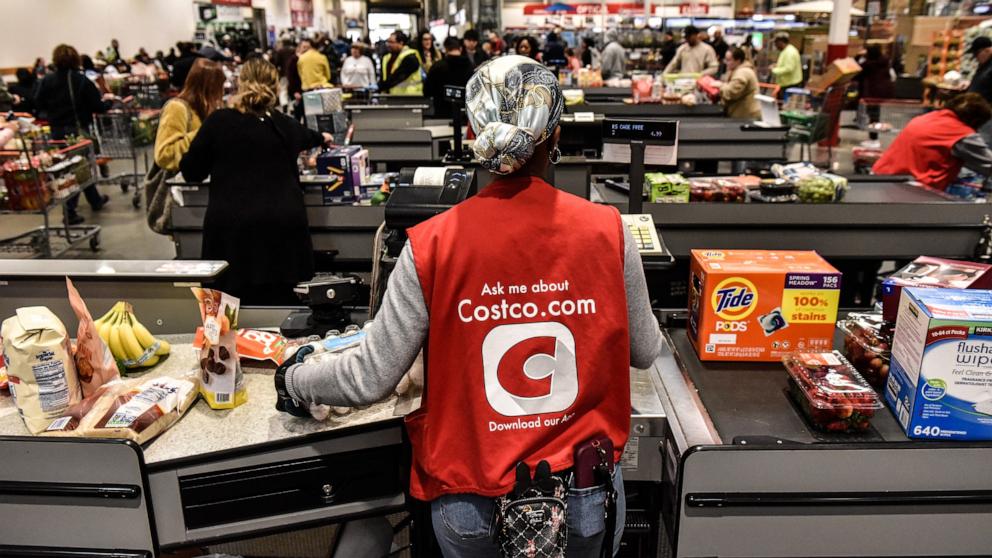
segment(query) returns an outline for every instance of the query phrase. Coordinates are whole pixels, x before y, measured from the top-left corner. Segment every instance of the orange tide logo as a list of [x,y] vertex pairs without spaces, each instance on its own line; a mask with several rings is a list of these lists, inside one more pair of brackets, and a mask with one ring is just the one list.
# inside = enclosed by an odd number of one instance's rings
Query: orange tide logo
[[742,320],[748,317],[757,308],[758,294],[756,287],[751,281],[740,277],[731,277],[720,282],[713,291],[711,299],[711,305],[716,315],[725,320],[731,321]]

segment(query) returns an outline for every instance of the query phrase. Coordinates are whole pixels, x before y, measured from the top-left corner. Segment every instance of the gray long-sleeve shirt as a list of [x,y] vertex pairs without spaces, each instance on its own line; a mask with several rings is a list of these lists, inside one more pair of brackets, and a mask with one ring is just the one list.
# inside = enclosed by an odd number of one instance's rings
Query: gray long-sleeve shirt
[[[297,400],[344,407],[367,405],[382,400],[391,393],[414,362],[426,341],[429,317],[416,269],[411,245],[407,242],[391,275],[380,311],[367,330],[365,339],[357,348],[336,358],[317,363],[304,363],[291,367],[285,375],[288,393]],[[631,234],[624,227],[624,275],[628,314],[631,366],[647,369],[659,355],[663,347],[659,326],[652,312],[640,257]]]

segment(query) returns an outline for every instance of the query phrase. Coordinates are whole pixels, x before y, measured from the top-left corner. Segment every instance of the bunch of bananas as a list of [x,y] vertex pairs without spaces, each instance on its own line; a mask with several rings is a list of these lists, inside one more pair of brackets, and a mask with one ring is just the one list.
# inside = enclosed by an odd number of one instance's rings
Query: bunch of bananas
[[119,301],[103,316],[95,321],[101,339],[107,344],[118,363],[128,369],[142,368],[153,366],[159,362],[160,358],[169,354],[171,347],[169,343],[163,340],[156,339],[134,316],[132,306],[124,301]]

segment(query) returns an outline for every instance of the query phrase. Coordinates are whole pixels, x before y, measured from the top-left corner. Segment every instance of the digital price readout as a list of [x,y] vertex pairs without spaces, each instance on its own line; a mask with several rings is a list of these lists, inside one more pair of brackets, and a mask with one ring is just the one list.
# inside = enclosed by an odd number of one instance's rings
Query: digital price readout
[[647,144],[660,145],[675,145],[678,137],[678,123],[674,121],[641,121],[608,119],[604,121],[603,136],[604,142],[619,143],[624,143],[632,141],[641,141]]

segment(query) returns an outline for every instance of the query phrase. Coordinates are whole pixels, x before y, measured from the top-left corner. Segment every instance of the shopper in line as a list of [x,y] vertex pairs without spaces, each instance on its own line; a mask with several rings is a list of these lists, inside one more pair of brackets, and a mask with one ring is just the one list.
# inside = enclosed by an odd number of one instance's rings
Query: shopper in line
[[803,73],[801,57],[797,48],[790,43],[790,39],[788,33],[780,33],[775,36],[774,43],[779,55],[776,63],[772,65],[771,70],[774,80],[780,87],[780,94],[784,94],[788,88],[800,86],[803,82]]
[[700,39],[701,30],[689,24],[684,30],[685,43],[678,47],[674,58],[665,68],[664,73],[685,73],[715,76],[719,70],[719,60],[713,47]]
[[755,46],[753,42],[753,38],[752,34],[748,34],[740,47],[745,53],[748,61],[754,63],[759,52],[759,49]]
[[304,116],[302,96],[303,92],[302,80],[299,72],[298,63],[299,62],[298,45],[296,49],[291,57],[287,59],[284,71],[286,76],[287,88],[287,95],[291,105],[291,112],[293,117],[298,121],[302,121]]
[[565,45],[560,39],[558,33],[552,31],[546,35],[545,46],[543,50],[541,59],[546,65],[558,67],[563,67],[567,66],[567,58],[565,52]]
[[376,83],[374,65],[372,61],[365,53],[367,46],[361,43],[353,43],[351,46],[351,52],[349,57],[345,59],[342,69],[342,87],[347,89],[364,88],[369,88]]
[[395,95],[420,96],[423,94],[423,80],[421,70],[422,64],[416,51],[407,46],[408,38],[402,31],[396,31],[390,35],[386,43],[388,52],[382,61],[382,79],[379,83],[379,90],[385,93]]
[[419,55],[423,70],[426,75],[434,64],[442,59],[442,54],[435,44],[434,38],[430,31],[425,29],[420,31],[415,49]]
[[619,34],[615,29],[611,29],[606,32],[605,37],[606,46],[604,48],[601,57],[601,73],[604,80],[623,78],[626,72],[627,56],[626,51],[619,41]]
[[943,191],[956,179],[962,168],[967,168],[986,177],[992,176],[992,152],[985,140],[977,131],[992,119],[992,107],[978,93],[964,93],[953,98],[946,104],[944,109],[933,111],[914,118],[907,124],[873,167],[874,174],[885,174],[910,175],[923,184]]
[[582,66],[586,68],[599,69],[601,64],[601,54],[596,45],[595,37],[586,37],[582,41],[583,45],[581,57]]
[[534,60],[540,60],[540,50],[537,39],[532,36],[526,35],[518,38],[516,43],[515,50],[517,55],[528,57]]
[[675,57],[679,45],[676,43],[673,32],[665,30],[661,48],[661,63],[662,67],[667,67]]
[[[858,85],[859,98],[863,100],[886,99],[893,97],[895,93],[895,88],[890,59],[883,54],[881,46],[874,44],[868,46],[865,54],[859,61],[862,70],[855,78]],[[872,102],[865,104],[870,123],[880,122],[881,105],[876,102]]]
[[[662,351],[662,339],[652,312],[637,246],[614,208],[594,204],[552,187],[542,178],[559,157],[559,121],[565,103],[556,77],[547,67],[523,56],[506,56],[480,67],[469,83],[467,109],[472,128],[480,131],[473,147],[480,164],[498,177],[476,196],[413,228],[391,276],[382,306],[360,346],[338,358],[281,367],[276,373],[277,407],[302,416],[308,402],[360,407],[387,397],[424,348],[426,387],[421,407],[405,419],[413,450],[410,492],[414,498],[430,502],[435,533],[445,557],[499,557],[493,535],[498,498],[512,491],[519,462],[533,470],[542,461],[567,488],[576,448],[596,436],[608,436],[614,447],[608,463],[618,462],[627,439],[630,416],[629,366],[647,368]],[[616,528],[608,554],[618,551],[625,510],[622,476],[617,465],[614,476],[602,475],[597,486],[567,490],[567,557],[600,557],[605,538],[607,482],[617,491]],[[594,301],[595,315],[557,312],[563,298]],[[569,294],[543,292],[530,286],[553,279]],[[577,221],[583,223],[563,244],[560,230]],[[536,422],[532,428],[494,428]],[[544,381],[529,379],[539,367]],[[505,295],[490,295],[493,289],[508,289]]]
[[[79,54],[72,46],[61,44],[54,49],[53,56],[56,71],[45,76],[39,85],[35,99],[36,107],[45,114],[50,126],[53,139],[59,140],[91,133],[93,114],[106,112],[110,107],[110,101],[113,96],[109,94],[101,95],[95,84],[84,76],[80,71],[81,61]],[[94,211],[100,211],[109,201],[109,196],[101,195],[95,184],[83,189],[83,194]],[[64,217],[69,224],[80,224],[85,219],[77,213],[78,194],[66,201]]]
[[720,65],[717,75],[723,75],[726,70],[724,63],[726,59],[726,54],[730,48],[729,44],[725,41],[722,27],[718,26],[711,26],[708,33],[710,38],[707,42],[714,50]]
[[119,42],[116,38],[111,40],[110,46],[106,49],[105,54],[105,58],[107,62],[112,64],[118,61],[123,59],[121,53]]
[[196,45],[191,42],[179,42],[178,46],[180,54],[178,58],[173,65],[170,80],[171,85],[180,91],[184,87],[186,79],[193,64],[197,59],[202,57],[197,50]]
[[969,92],[978,93],[989,102],[992,103],[992,39],[986,36],[979,36],[974,39],[969,48],[969,53],[976,59],[978,66],[968,88]]
[[457,38],[448,36],[444,41],[445,55],[444,59],[435,64],[428,73],[424,83],[424,96],[433,99],[434,113],[435,118],[450,118],[452,114],[451,103],[444,98],[444,86],[451,86],[465,87],[474,71],[471,61],[463,55],[461,43]]
[[565,54],[567,62],[566,68],[575,73],[582,68],[582,63],[581,59],[571,47],[565,48]]
[[734,118],[756,120],[761,120],[760,106],[755,96],[758,92],[758,81],[754,67],[746,58],[745,52],[739,48],[734,48],[726,52],[725,61],[728,71],[727,82],[720,84],[720,97],[725,107],[728,118]]
[[182,159],[205,119],[213,112],[222,107],[225,78],[224,71],[218,63],[202,58],[194,63],[183,89],[178,96],[166,103],[163,107],[157,132],[153,155],[155,165],[149,171],[146,177],[144,187],[146,215],[149,226],[156,232],[163,234],[169,232],[172,200],[166,181],[177,173]]
[[298,304],[292,289],[300,281],[311,279],[314,273],[313,251],[297,164],[300,151],[331,142],[331,136],[309,130],[276,110],[278,73],[273,65],[261,58],[252,58],[242,65],[238,92],[233,101],[234,108],[216,110],[206,118],[179,166],[184,178],[191,181],[210,179],[210,194],[204,222],[202,258],[228,261],[228,269],[213,286],[240,298],[243,304],[256,305]]
[[331,87],[331,70],[327,57],[315,48],[312,39],[304,39],[300,42],[297,66],[303,91]]
[[12,110],[13,106],[19,102],[19,97],[12,93],[9,89],[5,81],[0,77],[0,113],[6,113]]
[[469,29],[464,32],[463,39],[463,44],[465,56],[469,58],[473,65],[473,69],[478,67],[483,63],[489,60],[489,56],[483,50],[480,45],[480,37],[479,32],[475,29]]
[[13,111],[35,114],[36,110],[34,99],[38,83],[37,78],[29,68],[17,68],[16,73],[17,81],[9,87],[10,93],[17,97],[16,101],[13,107]]

